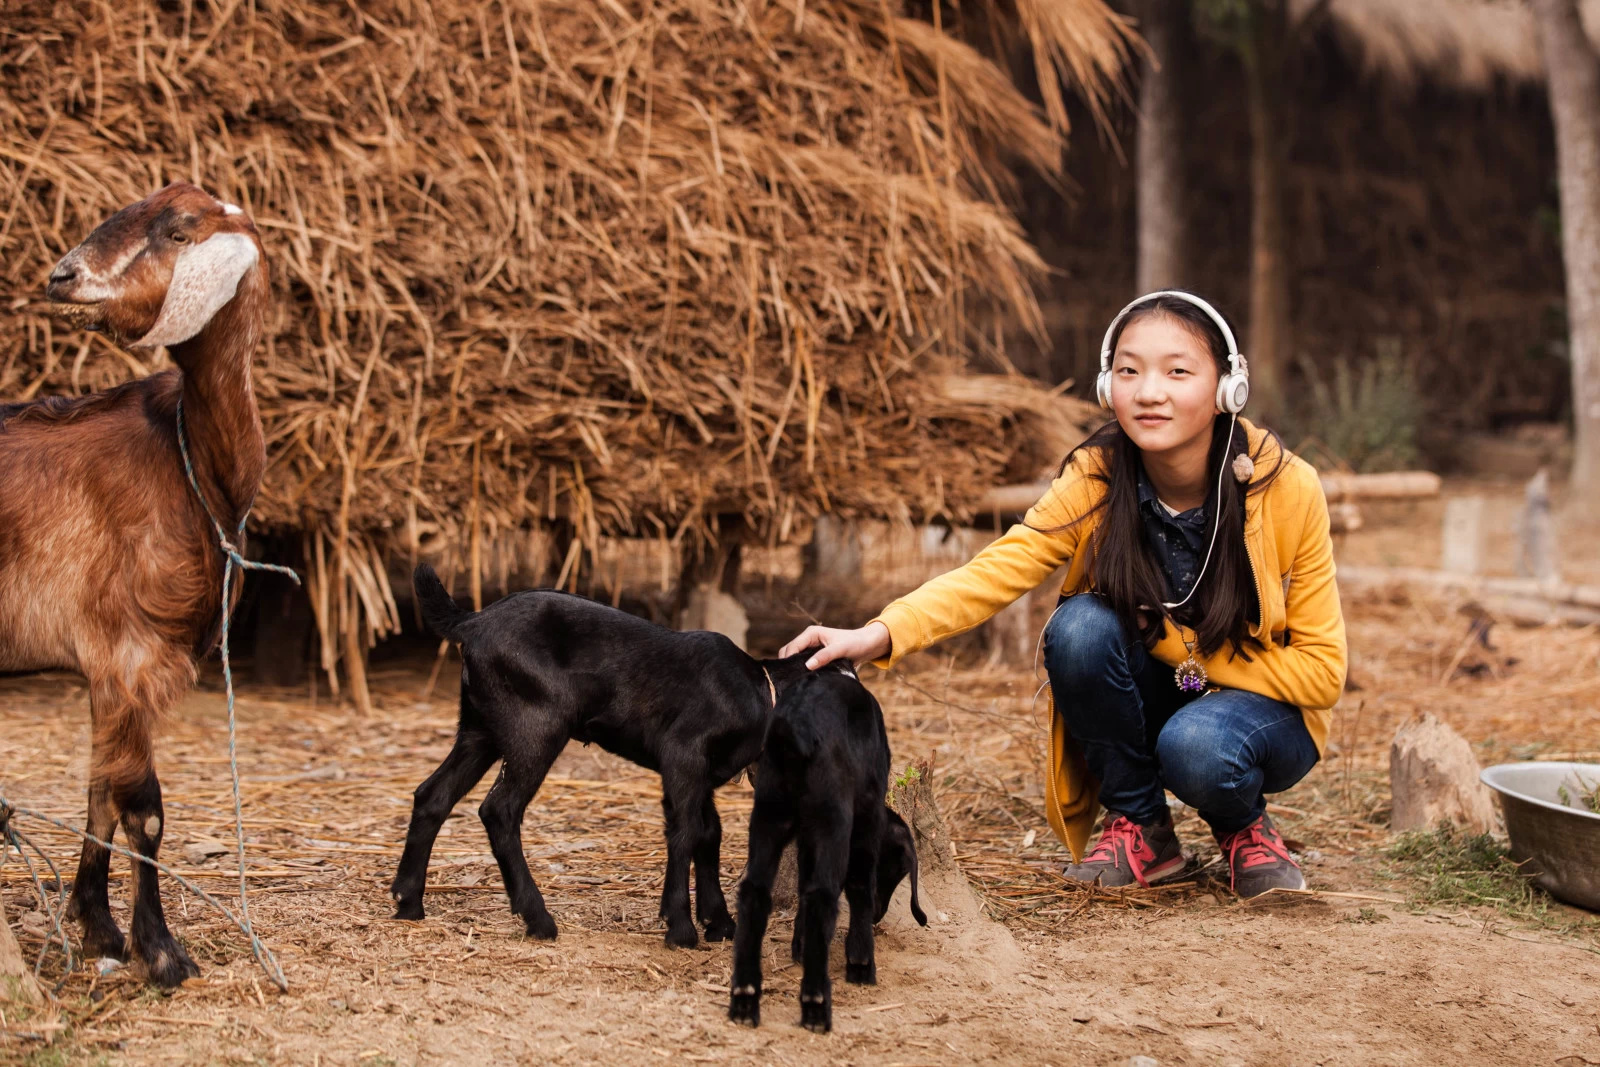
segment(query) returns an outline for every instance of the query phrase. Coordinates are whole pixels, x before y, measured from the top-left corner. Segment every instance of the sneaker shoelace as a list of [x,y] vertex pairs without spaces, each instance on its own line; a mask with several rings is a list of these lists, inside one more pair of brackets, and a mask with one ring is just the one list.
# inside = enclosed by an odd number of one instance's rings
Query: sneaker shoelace
[[1227,844],[1231,872],[1252,867],[1277,860],[1293,863],[1281,838],[1274,830],[1267,830],[1258,822],[1231,836]]
[[1147,858],[1153,859],[1153,853],[1146,841],[1141,827],[1126,817],[1119,816],[1106,826],[1100,839],[1085,858],[1084,863],[1105,862],[1115,867],[1119,862],[1119,845],[1121,849],[1120,856],[1126,863],[1140,887],[1149,887],[1145,875],[1145,862]]
[[1125,817],[1118,817],[1106,826],[1099,841],[1085,858],[1085,863],[1101,860],[1116,863],[1118,859],[1118,845],[1122,845],[1122,854],[1131,859],[1143,844],[1142,833],[1137,825]]

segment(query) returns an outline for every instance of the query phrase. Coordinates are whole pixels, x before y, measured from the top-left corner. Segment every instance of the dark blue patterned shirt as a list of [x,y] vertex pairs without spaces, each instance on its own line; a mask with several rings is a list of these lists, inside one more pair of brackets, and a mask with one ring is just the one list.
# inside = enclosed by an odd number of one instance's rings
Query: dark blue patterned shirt
[[1146,474],[1140,470],[1138,486],[1139,508],[1147,540],[1167,580],[1166,601],[1178,602],[1188,595],[1196,580],[1205,557],[1211,531],[1207,506],[1201,506],[1173,515],[1163,506]]
[[[1146,538],[1166,579],[1167,602],[1183,601],[1195,583],[1205,560],[1212,532],[1209,510],[1214,504],[1214,495],[1208,495],[1207,504],[1173,515],[1163,506],[1145,472],[1140,469],[1138,486],[1139,507]],[[1192,626],[1196,618],[1197,601],[1192,601],[1174,613],[1179,622]],[[1260,612],[1257,592],[1252,584],[1248,600],[1249,620],[1259,621]]]

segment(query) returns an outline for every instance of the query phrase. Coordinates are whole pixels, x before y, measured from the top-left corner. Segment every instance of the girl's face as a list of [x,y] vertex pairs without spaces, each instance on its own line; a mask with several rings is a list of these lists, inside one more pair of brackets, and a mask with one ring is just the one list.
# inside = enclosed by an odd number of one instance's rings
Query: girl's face
[[1114,413],[1123,430],[1142,452],[1155,455],[1191,445],[1198,437],[1209,443],[1214,416],[1219,412],[1214,399],[1220,376],[1208,345],[1179,319],[1163,313],[1147,313],[1123,327],[1112,360],[1112,396]]

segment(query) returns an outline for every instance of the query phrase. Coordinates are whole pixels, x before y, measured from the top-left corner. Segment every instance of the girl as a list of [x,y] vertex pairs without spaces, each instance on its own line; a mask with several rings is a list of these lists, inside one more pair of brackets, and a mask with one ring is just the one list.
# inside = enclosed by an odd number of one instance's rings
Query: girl
[[[1046,813],[1074,858],[1064,876],[1109,886],[1148,885],[1180,875],[1186,865],[1164,797],[1167,789],[1206,820],[1228,862],[1232,887],[1243,896],[1304,885],[1302,874],[1266,812],[1264,794],[1291,788],[1318,761],[1344,682],[1347,655],[1324,496],[1315,470],[1285,450],[1276,435],[1237,417],[1248,395],[1247,371],[1228,324],[1212,306],[1187,291],[1162,291],[1135,300],[1112,322],[1103,345],[1097,395],[1116,417],[1068,455],[1050,489],[1018,524],[960,568],[929,581],[856,630],[809,626],[781,654],[822,646],[807,662],[814,669],[841,657],[889,668],[910,653],[971,629],[1066,565],[1064,593],[1041,638],[1052,699]],[[1099,840],[1084,853],[1099,808],[1107,811]]]

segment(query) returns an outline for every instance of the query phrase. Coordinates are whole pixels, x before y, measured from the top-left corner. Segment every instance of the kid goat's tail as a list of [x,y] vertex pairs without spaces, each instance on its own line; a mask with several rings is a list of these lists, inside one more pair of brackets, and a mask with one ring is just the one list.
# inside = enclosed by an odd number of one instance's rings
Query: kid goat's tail
[[417,566],[413,575],[413,585],[427,628],[439,637],[459,641],[459,631],[461,624],[476,613],[457,605],[430,564],[422,563]]

